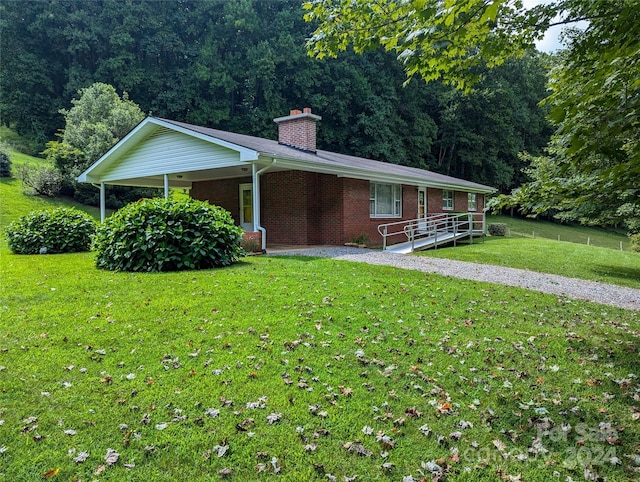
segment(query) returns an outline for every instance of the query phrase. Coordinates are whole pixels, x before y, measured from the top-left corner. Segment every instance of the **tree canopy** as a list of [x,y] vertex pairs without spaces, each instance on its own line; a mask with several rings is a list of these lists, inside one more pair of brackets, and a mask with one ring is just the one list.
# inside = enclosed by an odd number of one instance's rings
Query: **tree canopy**
[[567,34],[570,47],[561,56],[550,74],[552,93],[546,101],[551,107],[551,117],[557,127],[549,148],[547,158],[536,159],[529,171],[530,180],[510,196],[496,199],[496,206],[517,206],[534,215],[551,211],[559,218],[603,225],[625,222],[634,231],[640,230],[640,1],[622,1],[602,2],[582,2],[577,11],[585,18],[590,18],[589,25],[584,31],[573,30]]
[[304,3],[305,19],[318,25],[308,42],[309,52],[316,57],[334,56],[351,46],[359,53],[380,47],[392,52],[402,64],[408,77],[418,74],[428,81],[440,79],[445,83],[467,91],[480,78],[476,68],[485,66],[492,67],[503,64],[508,58],[519,57],[532,48],[536,39],[541,38],[555,15],[562,8],[555,4],[541,5],[525,11],[522,0],[351,0],[347,1],[325,0],[311,0]]
[[[547,95],[545,84],[546,65],[543,56],[531,52],[491,70],[479,66],[477,72],[482,77],[473,93],[464,97],[443,82],[424,83],[416,79],[407,84],[403,67],[392,53],[379,48],[360,55],[348,50],[332,61],[309,58],[304,41],[311,36],[315,26],[306,22],[300,0],[185,0],[169,2],[120,0],[50,0],[44,2],[0,1],[0,48],[3,57],[0,72],[2,122],[41,139],[42,146],[67,122],[63,112],[74,109],[71,99],[96,82],[110,84],[152,115],[274,139],[278,130],[272,119],[286,114],[292,108],[310,107],[323,117],[318,132],[318,146],[324,149],[437,171],[509,190],[522,182],[520,149],[539,156],[552,131],[538,102]],[[74,142],[87,158],[93,157],[80,142]],[[70,140],[71,130],[63,140]]]
[[478,82],[482,66],[495,67],[509,58],[522,56],[528,46],[552,24],[571,24],[579,20],[587,20],[586,28],[569,30],[566,36],[567,49],[559,55],[550,77],[551,94],[546,101],[557,129],[546,159],[536,158],[527,172],[531,181],[514,192],[512,196],[498,198],[494,206],[518,206],[531,215],[551,211],[560,218],[598,224],[613,224],[623,221],[640,229],[640,145],[638,105],[640,101],[640,2],[636,0],[557,0],[526,10],[520,0],[355,0],[351,1],[315,0],[306,3],[306,20],[319,23],[308,43],[310,54],[316,57],[334,56],[351,45],[357,53],[381,46],[393,52],[402,65],[408,78],[418,74],[428,81],[441,78],[444,82],[466,90]]

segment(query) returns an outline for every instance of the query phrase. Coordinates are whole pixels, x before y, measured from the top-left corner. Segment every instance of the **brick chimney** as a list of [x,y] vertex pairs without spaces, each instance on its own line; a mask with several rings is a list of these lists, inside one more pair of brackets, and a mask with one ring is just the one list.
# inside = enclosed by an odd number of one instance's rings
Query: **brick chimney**
[[303,111],[297,110],[291,110],[289,116],[281,117],[274,119],[274,122],[278,124],[278,142],[282,144],[300,149],[306,151],[316,152],[316,123],[322,117],[311,113],[311,108],[304,108]]

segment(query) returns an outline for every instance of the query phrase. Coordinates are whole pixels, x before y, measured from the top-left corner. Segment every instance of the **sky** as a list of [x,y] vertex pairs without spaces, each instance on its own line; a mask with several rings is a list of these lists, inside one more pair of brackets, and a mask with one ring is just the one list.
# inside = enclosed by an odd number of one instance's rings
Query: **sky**
[[[559,38],[563,26],[556,26],[549,29],[542,40],[535,43],[538,50],[548,53],[551,53],[562,48]],[[550,0],[523,0],[524,8],[530,8],[540,4],[545,4],[550,3]]]

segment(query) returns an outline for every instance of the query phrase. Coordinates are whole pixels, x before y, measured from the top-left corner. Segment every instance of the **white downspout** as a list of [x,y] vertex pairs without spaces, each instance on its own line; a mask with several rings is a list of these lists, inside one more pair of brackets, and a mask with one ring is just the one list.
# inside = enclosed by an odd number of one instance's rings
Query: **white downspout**
[[274,165],[276,163],[276,159],[272,159],[271,163],[258,171],[256,164],[252,164],[252,175],[253,197],[253,217],[254,221],[253,226],[254,231],[261,231],[261,248],[263,253],[266,253],[266,229],[260,225],[260,191],[259,176]]

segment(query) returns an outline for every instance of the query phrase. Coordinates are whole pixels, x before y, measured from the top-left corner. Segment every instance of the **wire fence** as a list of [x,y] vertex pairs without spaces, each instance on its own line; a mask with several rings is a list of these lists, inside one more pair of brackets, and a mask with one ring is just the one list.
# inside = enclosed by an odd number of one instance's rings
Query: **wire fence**
[[621,240],[603,239],[597,236],[583,235],[573,233],[569,236],[565,235],[564,237],[560,234],[555,234],[533,231],[529,233],[519,231],[515,231],[508,227],[507,228],[506,237],[514,237],[531,238],[533,239],[540,238],[552,240],[568,242],[585,245],[601,247],[623,251],[630,251],[630,242]]

